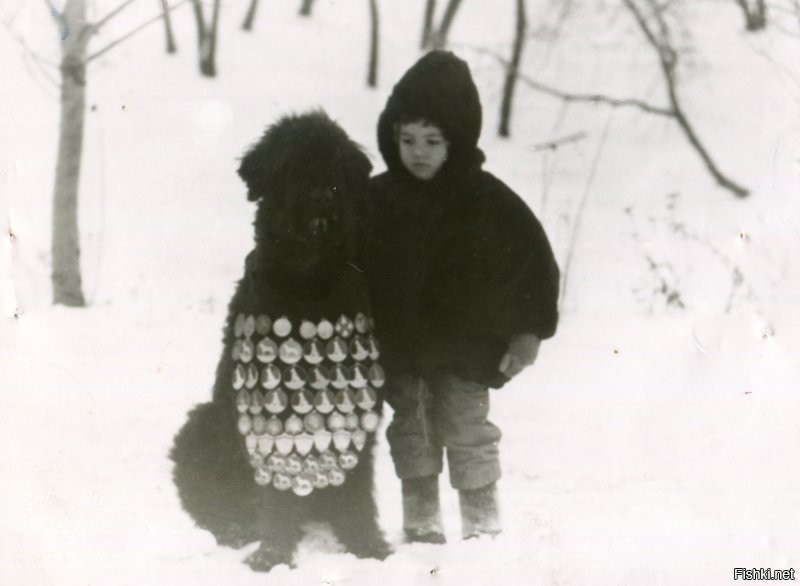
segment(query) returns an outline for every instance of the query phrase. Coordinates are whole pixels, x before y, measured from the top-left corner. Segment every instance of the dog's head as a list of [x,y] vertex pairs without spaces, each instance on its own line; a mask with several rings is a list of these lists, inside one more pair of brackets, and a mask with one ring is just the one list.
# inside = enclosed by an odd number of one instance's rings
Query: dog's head
[[322,111],[284,117],[268,128],[260,140],[245,153],[238,171],[247,186],[249,200],[259,202],[255,225],[257,246],[270,246],[280,249],[280,254],[303,259],[305,263],[333,254],[351,254],[357,236],[358,216],[365,199],[371,164],[359,146],[350,139],[344,131]]

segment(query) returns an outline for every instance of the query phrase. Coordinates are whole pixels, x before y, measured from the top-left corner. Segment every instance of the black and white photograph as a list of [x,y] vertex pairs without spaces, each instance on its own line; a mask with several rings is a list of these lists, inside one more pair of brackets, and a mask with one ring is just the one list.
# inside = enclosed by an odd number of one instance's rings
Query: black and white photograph
[[793,581],[800,566],[800,126],[800,1],[791,0],[0,0],[0,468],[0,584],[29,586],[173,584],[675,586]]

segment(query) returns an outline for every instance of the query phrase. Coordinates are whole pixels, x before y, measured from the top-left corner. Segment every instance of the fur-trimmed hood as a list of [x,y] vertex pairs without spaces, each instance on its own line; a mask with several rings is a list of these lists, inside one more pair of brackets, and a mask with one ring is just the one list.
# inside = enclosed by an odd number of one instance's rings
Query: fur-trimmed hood
[[468,171],[479,169],[485,158],[478,146],[482,122],[480,98],[467,63],[450,52],[437,50],[428,53],[409,69],[394,87],[378,122],[378,143],[380,151],[389,170],[395,172],[404,171],[395,134],[395,126],[402,117],[421,117],[438,126],[450,144],[448,159],[442,171],[448,175],[457,177]]

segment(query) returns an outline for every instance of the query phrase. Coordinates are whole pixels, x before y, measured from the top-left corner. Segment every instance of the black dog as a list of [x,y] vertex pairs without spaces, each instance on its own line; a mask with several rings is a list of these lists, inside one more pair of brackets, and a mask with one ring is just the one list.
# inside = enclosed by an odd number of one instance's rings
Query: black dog
[[327,522],[346,550],[360,557],[384,558],[391,552],[377,523],[377,510],[373,495],[373,446],[381,405],[378,390],[384,382],[371,322],[366,282],[354,262],[361,227],[359,209],[363,206],[371,164],[356,144],[321,111],[281,119],[245,154],[238,172],[248,187],[248,199],[258,202],[255,224],[255,249],[247,256],[243,277],[230,304],[212,402],[196,406],[176,438],[171,456],[175,463],[174,478],[184,507],[201,527],[213,532],[220,544],[235,547],[260,539],[260,548],[246,560],[254,569],[267,570],[280,563],[290,564],[307,522]]

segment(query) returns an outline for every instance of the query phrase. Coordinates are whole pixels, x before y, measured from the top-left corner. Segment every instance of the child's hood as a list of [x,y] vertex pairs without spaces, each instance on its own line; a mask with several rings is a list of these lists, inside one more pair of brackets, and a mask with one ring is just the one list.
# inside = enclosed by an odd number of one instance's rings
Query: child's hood
[[466,62],[448,51],[430,51],[414,64],[395,85],[378,122],[378,143],[380,151],[389,170],[394,171],[403,169],[393,128],[401,117],[407,116],[424,118],[440,127],[450,144],[446,169],[464,171],[471,168],[479,168],[484,159],[483,154],[477,147],[482,121],[482,112],[478,91]]

